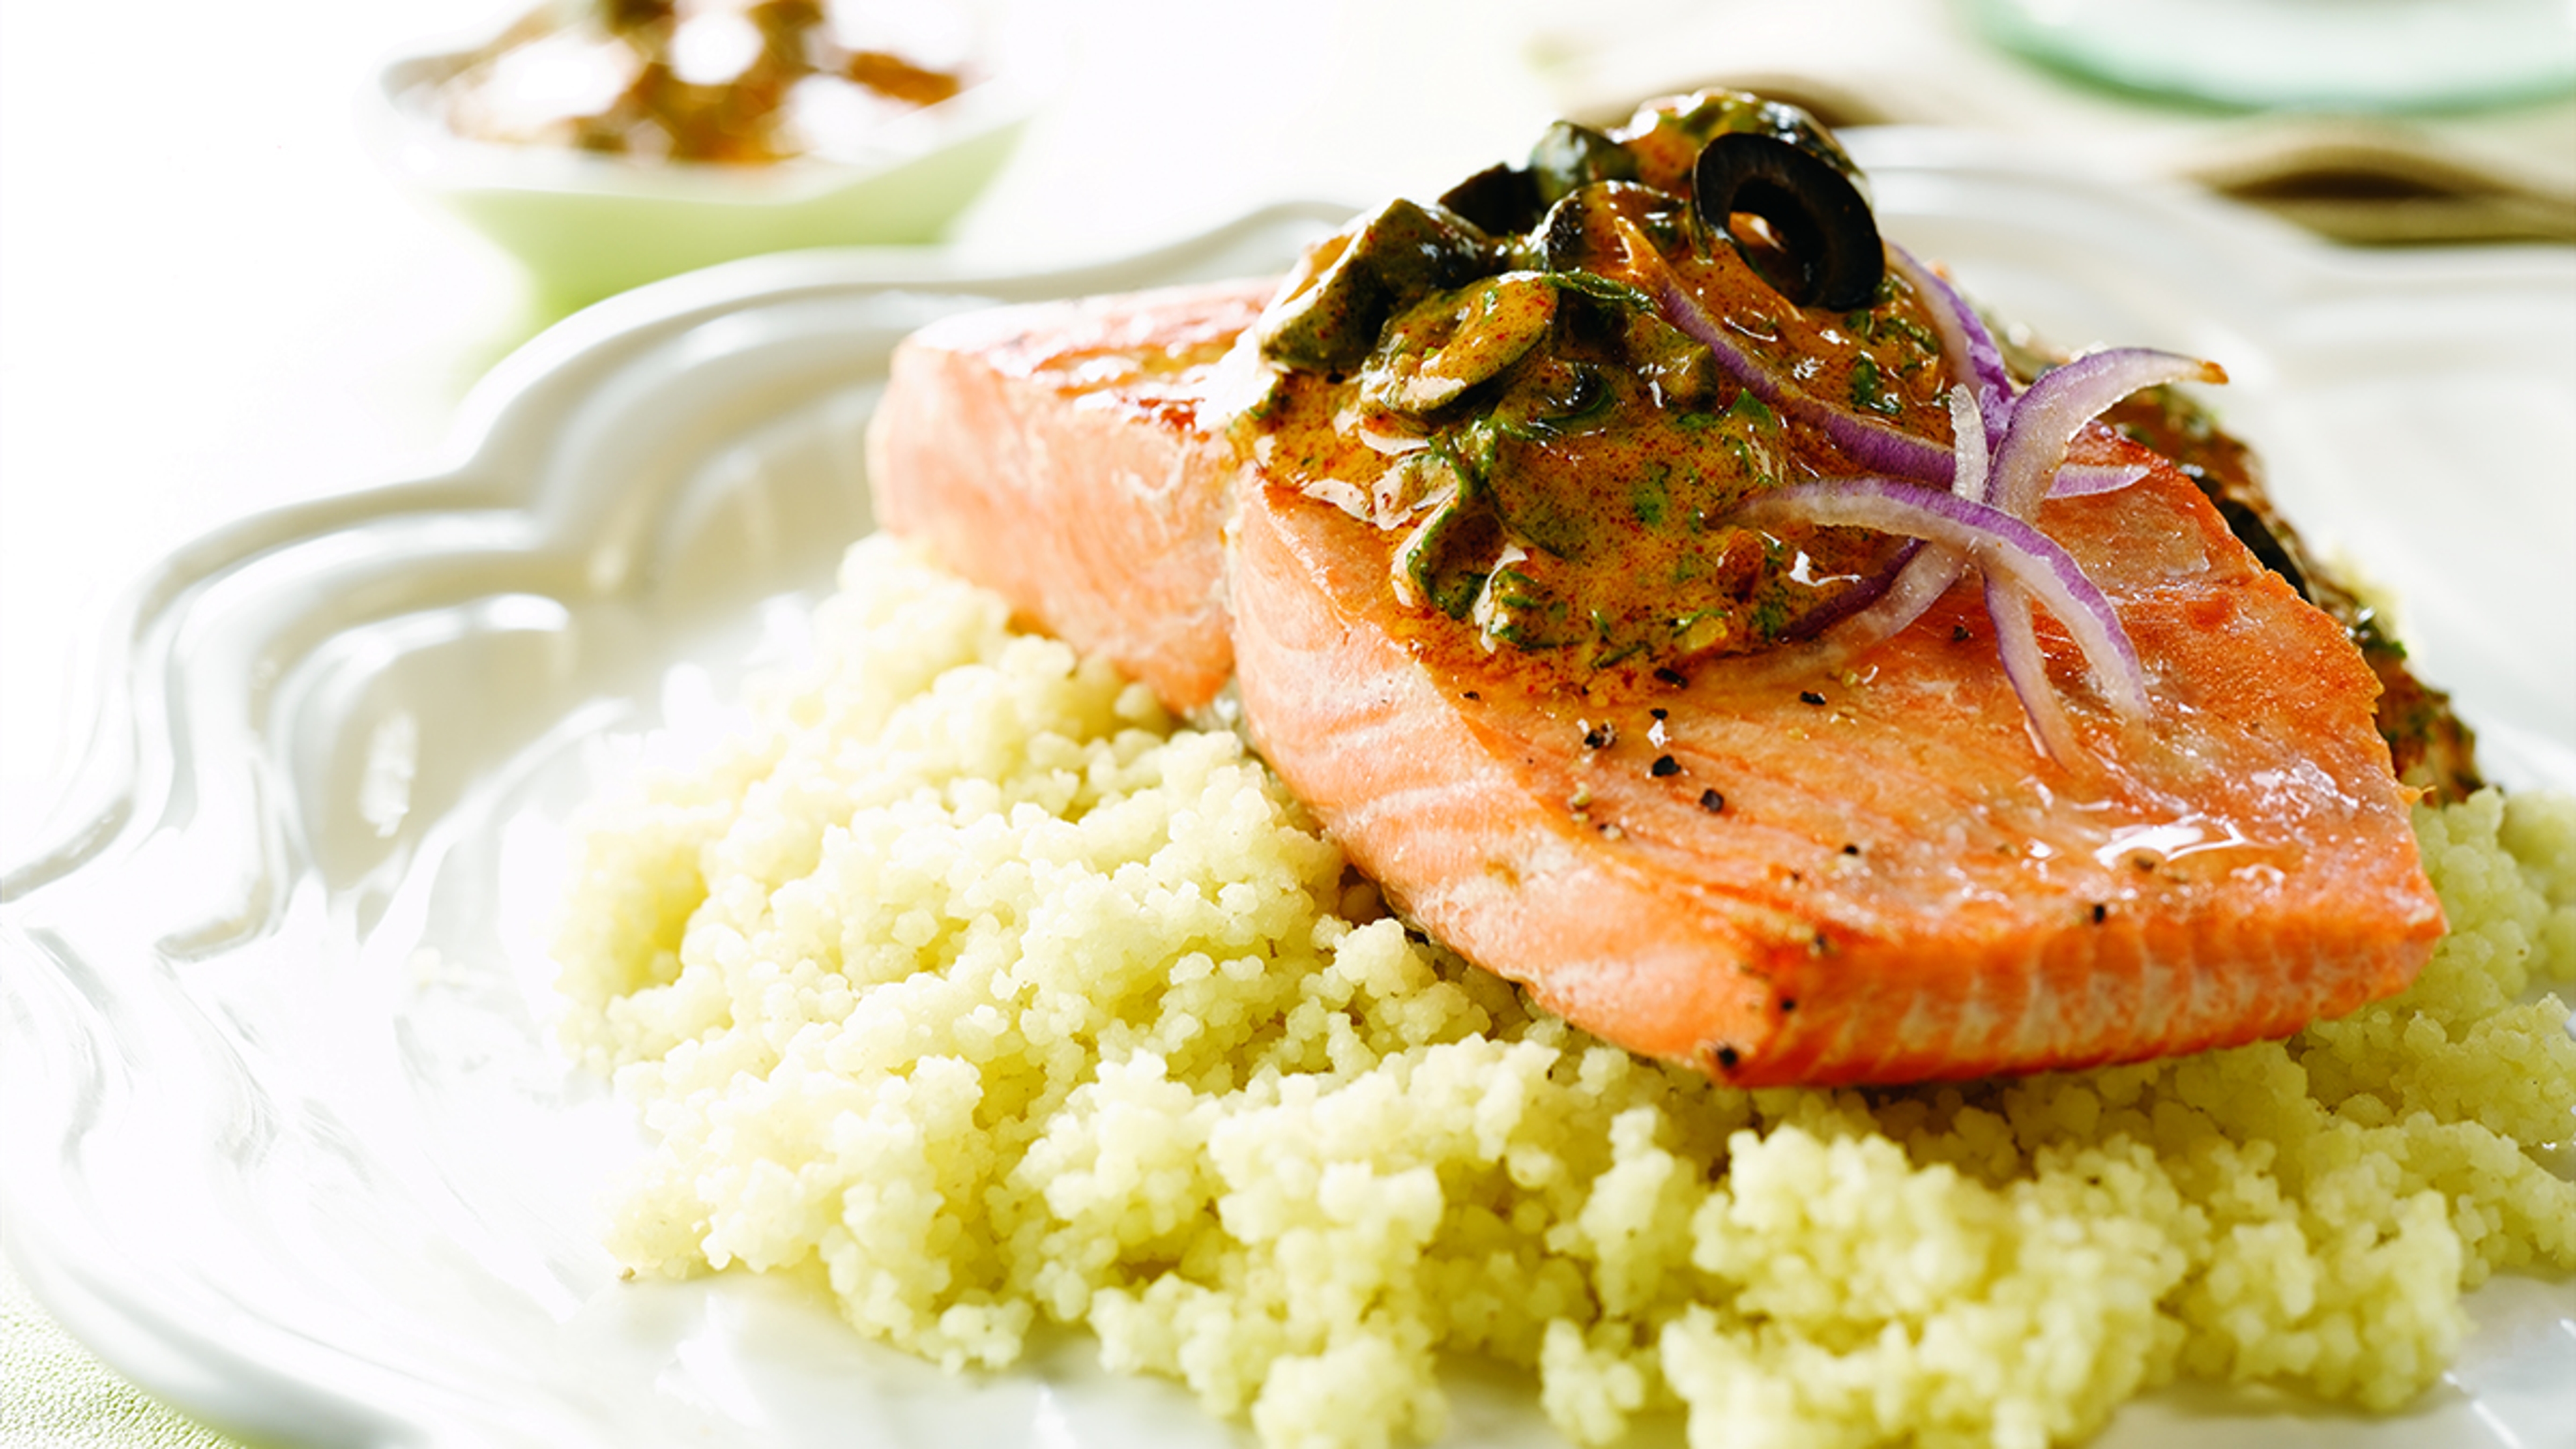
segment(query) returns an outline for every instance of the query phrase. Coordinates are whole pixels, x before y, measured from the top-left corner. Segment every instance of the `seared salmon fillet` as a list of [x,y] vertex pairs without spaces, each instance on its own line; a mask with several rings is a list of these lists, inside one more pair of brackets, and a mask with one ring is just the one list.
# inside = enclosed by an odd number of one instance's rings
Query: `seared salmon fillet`
[[[1274,287],[1263,283],[988,312],[933,326],[904,344],[870,443],[879,518],[1077,644],[1106,650],[1182,711],[1203,707],[1231,673],[1254,743],[1392,901],[1429,931],[1585,1028],[1643,1054],[1696,1063],[1739,1084],[1891,1082],[2115,1062],[2281,1035],[2405,986],[2443,928],[2371,710],[2379,686],[2341,629],[2251,556],[2200,492],[2167,464],[2121,492],[2048,502],[2042,518],[2116,601],[2162,701],[2152,733],[2097,716],[2102,772],[2085,781],[2038,754],[1967,584],[1903,633],[1832,676],[1739,683],[1720,665],[1624,699],[1598,699],[1437,641],[1387,593],[1383,552],[1350,514],[1258,477],[1225,442],[1208,402],[1218,356]],[[2083,666],[2063,634],[2042,626],[2052,672],[2079,679]]]
[[869,440],[876,519],[887,530],[916,538],[1049,631],[1106,655],[1182,712],[1202,709],[1232,673],[1224,591],[1224,532],[1232,508],[1233,453],[1205,408],[1206,381],[1212,365],[1258,315],[1273,288],[1266,281],[963,315],[902,346]]
[[[2349,628],[2311,603],[2286,531],[2205,427],[2107,427],[2105,412],[2173,383],[2225,381],[2208,361],[2117,348],[2014,375],[1993,332],[1944,277],[1879,236],[1860,174],[1811,117],[1737,92],[1652,101],[1615,134],[1559,122],[1519,166],[1490,167],[1429,204],[1393,200],[1312,249],[1287,279],[1005,310],[933,326],[902,346],[869,445],[880,519],[1073,643],[1108,654],[1185,714],[1222,718],[1229,679],[1248,738],[1402,915],[1605,1040],[1743,1085],[1890,1083],[2109,1064],[2283,1035],[2408,985],[2444,928],[2391,757],[2375,669]],[[2412,752],[2427,777],[2472,780],[2464,734],[2456,753]]]
[[[2404,987],[2443,927],[2370,714],[2376,683],[2335,625],[2252,560],[2189,483],[2169,474],[2114,495],[2051,505],[2052,532],[2103,573],[2170,709],[2158,737],[2105,743],[2102,777],[2079,781],[2038,757],[1966,588],[1835,679],[1735,683],[1718,667],[1664,690],[1600,701],[1418,641],[1376,582],[1381,569],[1350,518],[1283,489],[1246,494],[1234,567],[1235,640],[1243,706],[1257,744],[1360,864],[1426,929],[1599,1036],[1748,1085],[1909,1081],[2121,1061],[2277,1036]],[[2123,567],[2141,537],[2157,539],[2158,569]],[[2080,676],[2081,660],[2057,639],[2051,669]]]

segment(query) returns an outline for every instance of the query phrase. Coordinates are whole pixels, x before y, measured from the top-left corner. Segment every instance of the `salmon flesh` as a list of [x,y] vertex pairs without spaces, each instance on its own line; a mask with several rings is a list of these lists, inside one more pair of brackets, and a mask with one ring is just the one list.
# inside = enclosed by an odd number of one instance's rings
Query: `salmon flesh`
[[933,325],[902,345],[869,442],[878,519],[1075,645],[1107,653],[1180,712],[1206,715],[1231,680],[1249,738],[1398,912],[1605,1040],[1743,1085],[1891,1083],[2124,1062],[2283,1035],[2406,986],[2444,928],[2373,711],[2380,685],[2344,632],[2248,550],[2193,481],[2162,456],[2122,444],[2148,475],[2121,490],[2047,499],[2035,519],[2116,606],[2153,696],[2145,723],[2087,705],[2085,657],[2044,614],[2039,643],[2090,759],[2061,763],[2038,748],[1970,578],[1913,624],[1860,656],[1807,674],[1742,657],[1604,682],[1549,670],[1406,606],[1389,587],[1386,546],[1368,523],[1228,438],[1223,360],[1275,290],[1267,281],[994,310]]

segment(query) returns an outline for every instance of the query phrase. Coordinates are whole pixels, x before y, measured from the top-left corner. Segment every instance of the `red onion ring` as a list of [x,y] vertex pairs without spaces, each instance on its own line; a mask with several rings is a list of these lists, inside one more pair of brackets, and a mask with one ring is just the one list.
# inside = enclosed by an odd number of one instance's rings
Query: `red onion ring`
[[1995,631],[1998,655],[2044,754],[2062,764],[2073,766],[2085,758],[2061,703],[2047,678],[2045,657],[2032,619],[2030,594],[2003,577],[1989,573],[1985,582],[1985,603]]
[[2049,371],[2017,397],[1992,333],[1949,282],[1891,243],[1888,261],[1924,301],[1951,378],[1952,445],[1943,446],[1827,403],[1767,370],[1726,331],[1633,223],[1613,218],[1629,269],[1669,325],[1709,347],[1719,364],[1764,403],[1817,426],[1866,467],[1907,480],[1878,476],[1793,486],[1760,496],[1737,509],[1735,519],[1864,527],[1916,540],[1825,618],[1808,621],[1809,657],[1855,655],[1907,629],[1974,565],[1981,573],[1999,656],[2044,753],[2070,767],[2083,759],[2075,731],[2049,681],[2031,610],[2035,599],[2073,636],[2101,693],[2118,715],[2141,721],[2151,710],[2142,666],[2115,608],[2066,550],[2028,521],[2044,497],[2076,497],[2125,489],[2149,473],[2140,465],[2068,464],[2069,445],[2104,410],[2142,388],[2184,380],[2224,382],[2225,372],[2212,363],[2146,349],[2120,349],[2087,355]]
[[1925,302],[1950,375],[1962,383],[1973,383],[1984,421],[1989,449],[1999,445],[2009,421],[2014,397],[2010,377],[1995,338],[1975,311],[1946,279],[1891,241],[1886,247],[1890,264]]
[[2046,372],[2014,402],[2011,420],[1995,459],[1987,500],[2014,517],[2027,517],[2047,492],[2065,460],[2068,446],[2081,429],[2107,408],[2142,388],[2183,380],[2224,382],[2227,374],[2214,363],[2147,349],[2117,349],[2089,354]]
[[1982,502],[1986,498],[1991,468],[1990,440],[1995,436],[1983,398],[1961,383],[1953,386],[1949,399],[1954,438],[1951,492],[1960,497]]
[[[2141,720],[2150,712],[2143,667],[2113,605],[2064,548],[2029,523],[1995,506],[1912,484],[1873,476],[1783,488],[1757,498],[1737,509],[1734,518],[1746,521],[1796,521],[1829,526],[1856,526],[1922,539],[1962,552],[1992,579],[1999,573],[2037,597],[2068,631],[2084,656],[2106,700],[2123,716]],[[2027,707],[2034,698],[2015,681]]]
[[2045,496],[2053,498],[2086,496],[2117,491],[2145,478],[2152,470],[2145,465],[2100,465],[2066,464],[2057,470]]
[[[1917,564],[1919,557],[1939,547],[1910,538],[1884,563],[1862,582],[1795,621],[1778,636],[1785,643],[1805,643],[1832,632],[1836,657],[1846,657],[1866,645],[1844,639],[1856,619],[1865,614],[1892,590]],[[1872,635],[1869,644],[1893,635],[1903,624]],[[1930,603],[1928,599],[1903,621],[1908,624]],[[1937,599],[1939,590],[1929,596]]]
[[1667,323],[1710,348],[1721,366],[1767,405],[1816,426],[1866,468],[1926,480],[1948,479],[1954,469],[1950,448],[1828,403],[1769,371],[1739,345],[1674,272],[1650,241],[1625,217],[1612,218],[1627,255],[1628,265]]
[[[1845,599],[1843,606],[1806,633],[1820,633],[1823,626],[1835,626],[1829,642],[1839,654],[1857,654],[1903,631],[1956,583],[1967,567],[1965,554],[1943,544],[1917,542],[1900,555],[1898,571]],[[1963,383],[1953,386],[1950,398],[1954,437],[1960,440],[1954,451],[1953,496],[1982,503],[1989,475],[1985,441],[1989,433],[1976,395]]]

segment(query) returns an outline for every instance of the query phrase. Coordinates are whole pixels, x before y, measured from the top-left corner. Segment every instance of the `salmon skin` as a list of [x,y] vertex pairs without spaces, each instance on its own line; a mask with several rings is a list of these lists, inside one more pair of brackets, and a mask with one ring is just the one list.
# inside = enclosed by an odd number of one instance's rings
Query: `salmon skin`
[[[2282,1035],[2406,986],[2443,928],[2371,710],[2378,684],[2339,628],[2251,555],[2194,485],[2162,459],[2129,489],[2047,502],[2040,519],[2117,604],[2160,701],[2152,730],[2091,719],[2098,768],[2075,772],[2039,755],[1966,584],[1906,631],[1834,674],[1804,680],[1713,666],[1623,697],[1597,697],[1503,656],[1442,644],[1395,601],[1366,523],[1262,474],[1227,442],[1213,401],[1222,355],[1274,289],[1264,282],[986,312],[932,326],[903,344],[869,446],[879,518],[1079,646],[1104,649],[1181,711],[1203,710],[1232,676],[1251,739],[1400,912],[1605,1040],[1747,1085],[1905,1082],[2126,1061]],[[2052,675],[2079,680],[2084,663],[2064,636],[2042,627]]]

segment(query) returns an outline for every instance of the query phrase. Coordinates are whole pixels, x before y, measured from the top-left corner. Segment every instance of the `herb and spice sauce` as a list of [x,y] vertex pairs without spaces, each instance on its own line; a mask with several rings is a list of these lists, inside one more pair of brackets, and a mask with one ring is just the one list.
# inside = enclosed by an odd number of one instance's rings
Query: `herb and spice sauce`
[[1713,92],[1647,112],[1616,134],[1560,124],[1538,145],[1526,170],[1489,170],[1430,206],[1396,201],[1318,250],[1263,323],[1260,346],[1282,375],[1243,424],[1266,475],[1371,523],[1386,539],[1390,585],[1406,606],[1468,626],[1486,648],[1541,652],[1572,677],[1758,651],[1823,629],[1901,560],[1905,541],[1871,529],[1794,525],[1747,527],[1726,521],[1748,499],[1786,486],[1871,471],[1814,425],[1772,407],[1659,310],[1654,287],[1677,283],[1733,333],[1742,350],[1804,390],[1946,448],[1952,430],[1942,352],[1924,303],[1900,275],[1879,267],[1851,305],[1798,305],[1801,260],[1827,248],[1792,211],[1785,226],[1751,213],[1710,219],[1693,202],[1693,165],[1715,135],[1789,135],[1810,149],[1833,145],[1794,111]]

